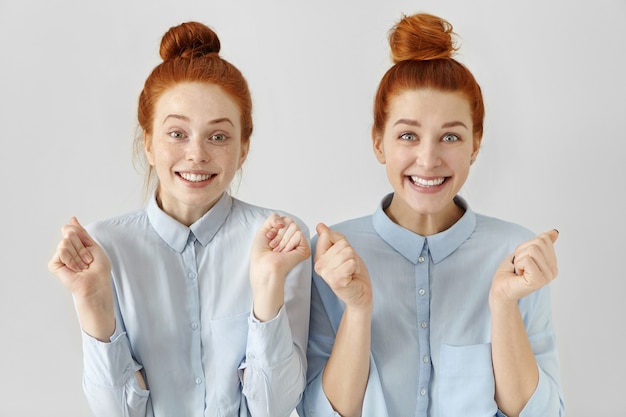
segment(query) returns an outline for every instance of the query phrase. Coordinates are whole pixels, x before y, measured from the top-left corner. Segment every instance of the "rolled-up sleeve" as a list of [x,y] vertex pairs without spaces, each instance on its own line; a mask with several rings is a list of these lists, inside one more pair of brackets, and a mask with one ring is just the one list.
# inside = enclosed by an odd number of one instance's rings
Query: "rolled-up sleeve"
[[[556,337],[554,332],[551,312],[550,287],[548,286],[521,301],[520,305],[534,355],[536,359],[539,373],[538,385],[519,417],[530,417],[539,415],[547,417],[559,417],[564,415],[565,409],[562,386],[560,379],[560,369],[557,350]],[[534,314],[525,314],[525,311],[532,311]]]
[[322,374],[327,361],[330,356],[336,335],[321,298],[320,291],[327,289],[318,277],[314,276],[312,283],[313,287],[311,291],[311,320],[309,330],[309,336],[307,352],[308,367],[307,374],[307,386],[302,400],[298,407],[299,416],[308,417],[319,416],[332,417],[339,416],[332,407],[323,390],[322,383]]

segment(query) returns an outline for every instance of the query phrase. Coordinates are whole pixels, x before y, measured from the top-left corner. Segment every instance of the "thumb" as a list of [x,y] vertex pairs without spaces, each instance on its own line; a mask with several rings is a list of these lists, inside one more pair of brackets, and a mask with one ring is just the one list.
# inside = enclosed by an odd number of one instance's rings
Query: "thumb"
[[559,232],[557,229],[553,229],[547,232],[552,242],[553,243],[555,243],[557,240],[559,236]]
[[316,246],[316,250],[317,254],[321,255],[327,252],[328,250],[333,244],[331,240],[331,230],[328,226],[323,223],[319,223],[316,227],[316,231],[318,235],[318,240]]
[[323,223],[319,223],[316,227],[316,233],[317,231],[318,235],[325,234],[330,234],[331,230],[327,225]]

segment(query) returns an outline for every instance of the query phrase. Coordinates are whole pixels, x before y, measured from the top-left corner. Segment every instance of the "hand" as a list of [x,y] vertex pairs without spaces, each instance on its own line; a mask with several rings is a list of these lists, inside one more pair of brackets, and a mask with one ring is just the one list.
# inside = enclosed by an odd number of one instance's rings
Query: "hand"
[[57,247],[56,252],[48,264],[49,271],[58,277],[64,285],[74,294],[79,297],[91,296],[100,292],[103,287],[110,288],[110,275],[111,267],[109,259],[100,247],[89,235],[76,218],[72,217],[69,224],[62,226],[62,238]]
[[291,218],[272,214],[266,220],[256,234],[251,250],[250,279],[253,292],[254,314],[259,321],[268,321],[275,317],[284,303],[284,285],[287,274],[297,265],[308,258],[311,253],[308,237],[304,235],[296,223]]
[[371,311],[373,304],[372,289],[368,271],[364,263],[343,235],[330,229],[325,224],[319,223],[316,229],[318,236],[314,265],[316,273],[321,276],[339,298],[346,304],[346,308],[353,308]]
[[102,249],[89,235],[76,218],[72,217],[69,224],[62,226],[62,238],[58,245],[55,253],[48,264],[49,271],[58,277],[65,287],[69,289],[74,296],[81,326],[85,332],[102,341],[107,341],[115,329],[115,323],[113,307],[113,296],[111,278],[111,267],[110,260]]
[[548,284],[555,279],[558,273],[557,262],[554,246],[559,234],[557,230],[553,229],[519,245],[514,252],[503,261],[496,272],[490,291],[490,301],[515,302]]
[[282,281],[290,270],[310,256],[311,251],[308,241],[296,223],[290,218],[272,214],[258,230],[253,243],[251,253],[251,277],[253,284],[262,284],[273,277],[279,277]]

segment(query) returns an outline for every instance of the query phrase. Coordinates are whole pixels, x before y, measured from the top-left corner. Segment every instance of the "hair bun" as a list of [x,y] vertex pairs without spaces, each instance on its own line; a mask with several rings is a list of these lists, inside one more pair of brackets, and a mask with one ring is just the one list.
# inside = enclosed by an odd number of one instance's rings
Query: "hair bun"
[[457,49],[453,43],[454,32],[451,24],[445,20],[436,16],[423,13],[410,16],[404,16],[392,29],[389,38],[393,62],[397,63],[401,61],[412,60],[429,60],[445,58],[451,58],[453,54]]
[[165,61],[180,57],[189,59],[206,55],[212,53],[219,53],[220,49],[220,42],[216,33],[206,25],[196,22],[185,22],[168,30],[162,38],[160,48],[160,56]]

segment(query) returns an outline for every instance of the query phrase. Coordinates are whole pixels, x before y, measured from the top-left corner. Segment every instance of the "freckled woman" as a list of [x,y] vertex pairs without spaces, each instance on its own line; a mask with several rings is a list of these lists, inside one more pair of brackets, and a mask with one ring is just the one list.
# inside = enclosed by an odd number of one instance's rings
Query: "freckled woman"
[[233,416],[289,416],[299,400],[305,385],[306,359],[305,353],[309,314],[311,266],[307,227],[298,219],[285,213],[251,205],[234,198],[226,190],[247,157],[252,130],[251,99],[246,81],[238,69],[219,56],[220,43],[216,34],[204,24],[189,22],[171,28],[162,39],[160,52],[163,60],[148,77],[139,100],[138,119],[143,132],[142,147],[157,185],[145,209],[82,227],[75,218],[62,228],[63,237],[48,267],[72,293],[83,334],[84,368],[84,390],[94,415],[104,417],[127,416]]
[[372,133],[374,154],[385,167],[393,192],[384,198],[373,215],[343,222],[330,228],[321,223],[317,228],[308,356],[308,384],[299,411],[301,416],[431,417],[562,416],[563,402],[548,283],[557,276],[557,263],[553,245],[558,235],[555,229],[537,236],[522,226],[473,212],[466,201],[458,195],[479,152],[483,131],[484,106],[480,88],[469,70],[453,58],[452,26],[444,20],[424,13],[403,18],[394,28],[389,39],[395,63],[381,80],[375,101]]

